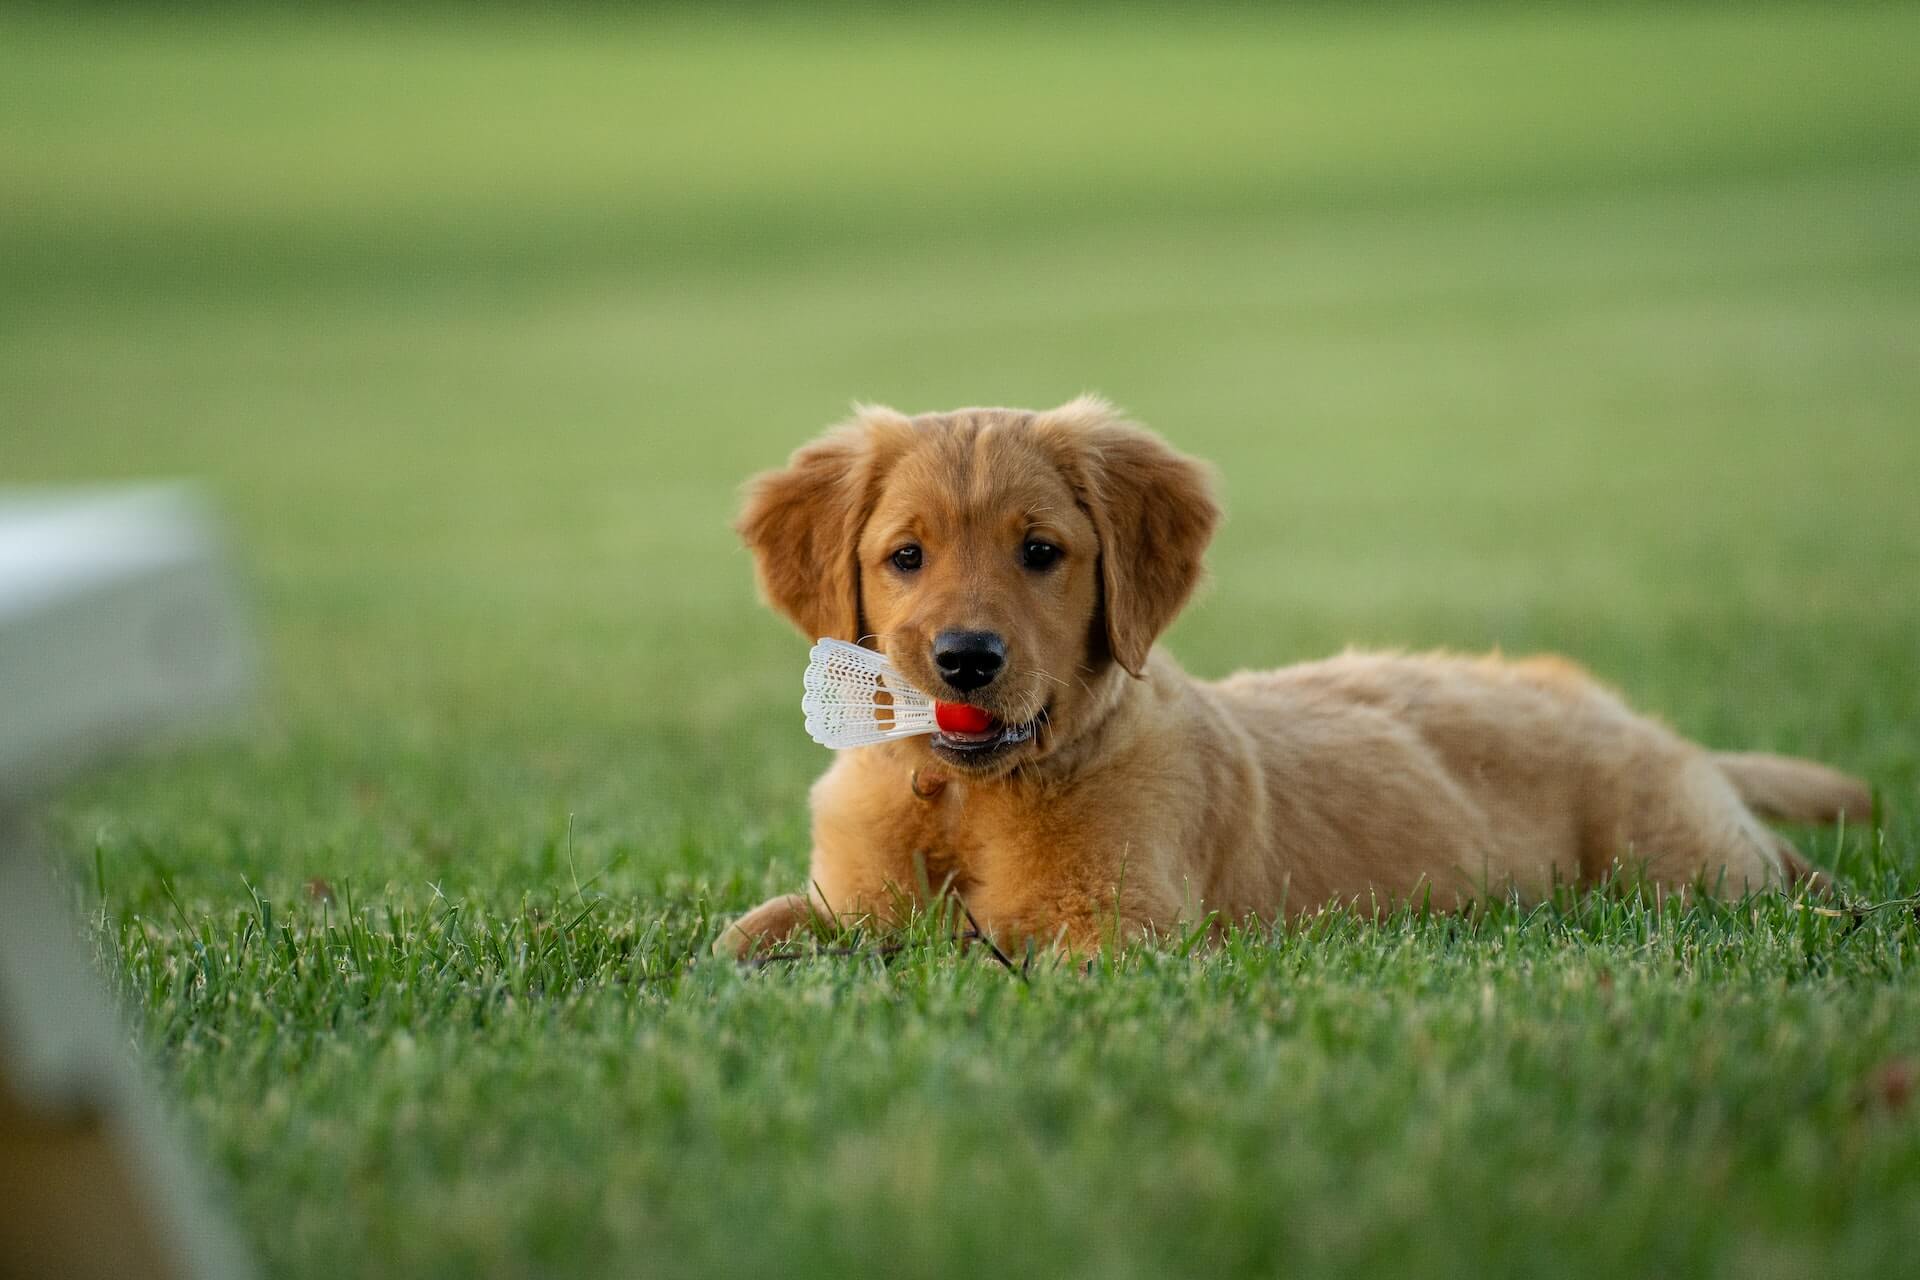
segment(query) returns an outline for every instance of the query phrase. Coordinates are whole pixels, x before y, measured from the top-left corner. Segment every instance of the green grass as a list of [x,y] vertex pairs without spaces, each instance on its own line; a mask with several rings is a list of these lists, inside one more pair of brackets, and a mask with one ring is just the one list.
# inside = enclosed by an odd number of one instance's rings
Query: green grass
[[227,511],[267,652],[262,702],[232,738],[124,767],[67,795],[49,822],[56,857],[176,1109],[225,1175],[235,1214],[276,1276],[1034,1273],[1900,1274],[1920,1233],[1920,1110],[1897,1085],[1920,1054],[1920,921],[1891,909],[1854,924],[1767,901],[1659,912],[1629,896],[1492,909],[1470,921],[1328,918],[1289,933],[1114,955],[1086,976],[1039,965],[1023,981],[920,930],[892,960],[827,958],[747,972],[698,960],[719,918],[804,875],[806,783],[826,762],[799,729],[800,640],[759,607],[727,524],[738,483],[863,397],[918,409],[1107,393],[1224,472],[1229,509],[1207,593],[1168,642],[1201,675],[1313,657],[1351,643],[1567,651],[1702,741],[1812,754],[1873,778],[1887,810],[1882,831],[1807,835],[1815,855],[1880,900],[1920,892],[1920,15],[1904,7],[1681,10],[1082,17],[793,21],[242,18],[0,16],[0,483],[194,474]]

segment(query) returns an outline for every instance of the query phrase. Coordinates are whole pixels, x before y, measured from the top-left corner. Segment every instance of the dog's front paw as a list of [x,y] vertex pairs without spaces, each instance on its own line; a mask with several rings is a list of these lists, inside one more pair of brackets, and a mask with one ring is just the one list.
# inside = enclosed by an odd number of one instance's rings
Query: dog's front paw
[[788,894],[771,899],[743,915],[726,926],[711,946],[713,954],[719,957],[740,960],[785,940],[810,922],[814,914],[813,906],[804,894]]

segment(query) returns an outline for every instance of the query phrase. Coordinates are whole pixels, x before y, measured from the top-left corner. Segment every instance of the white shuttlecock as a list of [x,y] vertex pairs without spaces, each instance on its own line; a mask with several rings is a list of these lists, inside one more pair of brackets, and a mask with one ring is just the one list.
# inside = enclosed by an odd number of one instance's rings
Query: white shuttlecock
[[822,638],[813,647],[805,674],[802,704],[807,732],[816,743],[838,750],[936,732],[935,702],[906,681],[880,653],[835,639]]

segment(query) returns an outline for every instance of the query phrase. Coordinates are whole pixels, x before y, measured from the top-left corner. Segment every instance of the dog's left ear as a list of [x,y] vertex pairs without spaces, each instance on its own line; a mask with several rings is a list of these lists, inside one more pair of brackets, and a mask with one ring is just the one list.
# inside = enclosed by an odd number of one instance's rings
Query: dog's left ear
[[892,409],[857,405],[854,418],[794,452],[785,469],[763,473],[750,480],[736,529],[754,555],[757,578],[767,602],[788,618],[808,639],[830,637],[858,644],[862,633],[857,542],[876,499],[883,473],[912,424]]
[[1175,451],[1147,429],[1123,420],[1109,403],[1097,397],[1084,396],[1036,418],[1033,429],[1047,442],[1099,535],[1105,636],[1113,658],[1132,675],[1142,675],[1152,644],[1183,607],[1204,575],[1203,555],[1221,516],[1209,467]]

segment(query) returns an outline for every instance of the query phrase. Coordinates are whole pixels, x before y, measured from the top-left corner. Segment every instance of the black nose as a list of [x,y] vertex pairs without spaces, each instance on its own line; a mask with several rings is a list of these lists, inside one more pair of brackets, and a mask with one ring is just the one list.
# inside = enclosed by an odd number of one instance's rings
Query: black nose
[[934,641],[934,659],[945,682],[958,692],[969,692],[993,682],[1005,664],[1006,648],[1003,639],[996,633],[981,631],[950,631],[939,632]]

